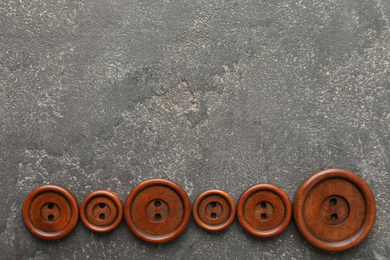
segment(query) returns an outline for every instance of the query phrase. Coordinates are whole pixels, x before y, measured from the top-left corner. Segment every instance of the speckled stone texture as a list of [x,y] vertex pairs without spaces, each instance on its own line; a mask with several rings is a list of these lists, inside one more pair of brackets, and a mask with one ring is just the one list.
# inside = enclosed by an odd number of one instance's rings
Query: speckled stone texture
[[[390,1],[384,0],[199,1],[61,0],[1,0],[0,8],[0,185],[2,204],[0,208],[0,259],[306,259],[388,259],[390,252],[390,27]],[[80,204],[85,196],[96,189],[108,189],[116,193],[124,202],[131,189],[141,181],[154,177],[167,178],[181,185],[188,194],[191,202],[205,189],[218,188],[227,191],[236,202],[245,189],[256,183],[267,182],[280,186],[293,199],[300,184],[312,173],[330,167],[346,168],[360,175],[371,187],[377,202],[377,220],[369,236],[357,247],[341,253],[327,253],[314,248],[301,237],[293,221],[282,234],[270,239],[258,239],[246,233],[235,220],[227,230],[217,233],[204,232],[191,220],[185,232],[175,240],[163,245],[150,244],[137,239],[123,222],[110,234],[94,234],[79,222],[71,234],[61,240],[49,242],[33,237],[24,226],[21,215],[22,201],[31,190],[41,185],[51,183],[64,186],[74,194]]]

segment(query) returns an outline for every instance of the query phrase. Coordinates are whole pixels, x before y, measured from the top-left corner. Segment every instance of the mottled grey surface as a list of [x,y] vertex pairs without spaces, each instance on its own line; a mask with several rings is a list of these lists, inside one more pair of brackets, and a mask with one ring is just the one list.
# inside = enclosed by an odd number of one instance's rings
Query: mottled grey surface
[[[90,1],[2,0],[0,4],[0,168],[2,205],[0,209],[0,259],[101,259],[105,258],[166,259],[337,259],[387,259],[390,254],[390,175],[390,1],[386,0],[196,1],[145,1],[99,0]],[[185,188],[192,203],[200,192],[212,188],[224,189],[237,201],[242,192],[251,185],[261,182],[270,182],[283,188],[292,200],[297,189],[303,180],[316,171],[330,167],[339,167],[354,171],[370,185],[377,201],[377,218],[373,230],[361,244],[347,252],[329,253],[315,249],[303,239],[292,221],[283,233],[272,239],[256,239],[242,230],[236,220],[227,230],[214,234],[201,230],[192,219],[184,233],[175,240],[163,245],[148,244],[134,237],[123,221],[115,231],[102,235],[91,232],[80,221],[70,235],[58,241],[47,242],[32,236],[22,223],[21,208],[24,198],[35,187],[49,183],[65,186],[75,195],[79,203],[88,194],[97,189],[108,189],[117,193],[123,202],[132,188],[141,181],[154,177],[169,178]]]

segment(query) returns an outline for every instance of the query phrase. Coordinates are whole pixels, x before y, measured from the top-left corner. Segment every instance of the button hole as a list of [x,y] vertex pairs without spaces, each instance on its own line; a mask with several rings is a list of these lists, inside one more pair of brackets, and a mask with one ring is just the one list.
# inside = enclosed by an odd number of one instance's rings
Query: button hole
[[[103,203],[99,203],[99,207],[102,208],[106,207],[105,206],[105,204]],[[104,218],[104,217],[103,216],[103,218]]]
[[154,202],[154,205],[157,207],[161,206],[161,202],[157,200],[157,201]]
[[211,213],[210,217],[211,215],[211,218],[216,218],[217,217],[216,213]]
[[267,217],[268,216],[264,213],[262,213],[261,216],[262,219],[266,219]]
[[214,208],[217,206],[217,203],[215,202],[211,202],[210,205],[213,209]]
[[330,198],[329,204],[332,206],[336,204],[337,202],[338,201],[334,198],[332,198],[331,200]]
[[48,217],[49,220],[53,220],[54,218],[54,217],[51,213]]
[[332,214],[330,217],[331,220],[333,221],[337,220],[338,217],[337,214]]
[[100,219],[104,219],[105,217],[105,215],[103,213],[99,215],[99,217]]
[[53,209],[54,208],[54,204],[53,203],[49,203],[48,206],[49,209]]
[[160,220],[161,219],[161,215],[159,214],[155,214],[155,218],[156,220]]
[[266,203],[264,202],[262,202],[260,206],[262,207],[260,208],[265,208],[266,207]]

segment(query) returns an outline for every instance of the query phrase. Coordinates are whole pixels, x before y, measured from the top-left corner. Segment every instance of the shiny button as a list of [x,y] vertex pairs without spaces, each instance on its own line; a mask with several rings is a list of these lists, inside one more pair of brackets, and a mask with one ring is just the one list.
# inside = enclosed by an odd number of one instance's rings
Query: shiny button
[[102,233],[110,231],[116,228],[121,221],[123,214],[123,207],[121,201],[118,196],[114,193],[110,191],[104,190],[99,190],[91,193],[84,199],[81,205],[80,210],[80,216],[82,221],[86,227],[93,231]]
[[241,196],[237,204],[237,217],[242,228],[251,234],[258,237],[272,237],[282,232],[287,226],[291,218],[292,212],[291,203],[288,196],[283,190],[276,186],[271,184],[256,184],[245,191]]
[[127,225],[134,234],[145,241],[156,243],[161,243],[169,241],[175,238],[183,232],[188,223],[190,215],[190,203],[187,195],[183,189],[174,182],[164,179],[150,179],[138,184],[129,194],[125,203],[124,210],[124,214]]
[[302,183],[297,192],[294,201],[294,218],[299,231],[306,240],[316,247],[328,251],[340,251],[348,249],[360,243],[368,234],[372,228],[375,220],[376,209],[374,197],[368,185],[357,175],[349,171],[341,169],[326,169],[313,174]]
[[77,223],[79,211],[77,201],[70,191],[58,185],[44,185],[35,189],[28,194],[23,203],[22,210],[22,218],[28,230],[37,237],[48,240],[53,240],[61,238],[71,232]]
[[196,199],[193,206],[193,216],[197,224],[202,228],[206,230],[213,231],[219,231],[224,229],[230,225],[234,219],[235,213],[235,205],[233,199],[225,192],[221,190],[214,189],[212,190],[208,190],[200,194]]

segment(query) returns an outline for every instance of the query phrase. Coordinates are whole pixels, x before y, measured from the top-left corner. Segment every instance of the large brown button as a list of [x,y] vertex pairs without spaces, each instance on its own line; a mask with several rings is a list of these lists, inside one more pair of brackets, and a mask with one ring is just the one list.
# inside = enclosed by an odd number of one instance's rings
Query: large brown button
[[376,212],[375,199],[368,185],[357,175],[349,171],[341,169],[326,169],[313,174],[302,183],[297,192],[294,201],[294,216],[297,227],[304,238],[313,245],[318,248],[329,251],[340,251],[348,249],[360,243],[368,234],[373,226]]
[[183,232],[187,225],[190,217],[190,202],[186,193],[180,186],[173,182],[165,179],[150,179],[138,184],[129,194],[125,203],[124,212],[125,219],[128,226],[135,235],[146,241],[156,243],[161,243],[169,241],[175,238]]
[[84,199],[81,205],[80,210],[80,216],[82,220],[86,227],[93,231],[102,233],[110,231],[117,227],[121,220],[123,215],[123,207],[121,201],[118,196],[114,193],[110,191],[106,190],[99,190],[91,193]]
[[245,191],[240,198],[237,205],[237,217],[240,224],[246,231],[253,235],[260,237],[271,237],[276,235],[283,231],[287,226],[291,218],[292,212],[291,203],[287,194],[283,190],[276,186],[271,184],[256,184]]
[[200,194],[196,199],[193,206],[193,216],[197,224],[202,228],[206,230],[213,231],[219,231],[224,229],[230,225],[234,219],[235,213],[235,205],[233,199],[225,192],[221,190],[214,189],[212,190],[208,190]]
[[65,236],[73,230],[77,222],[79,213],[77,201],[70,191],[58,185],[44,185],[35,189],[28,194],[23,203],[22,210],[22,217],[25,224],[29,231],[36,236],[48,240],[53,240],[61,238]]

